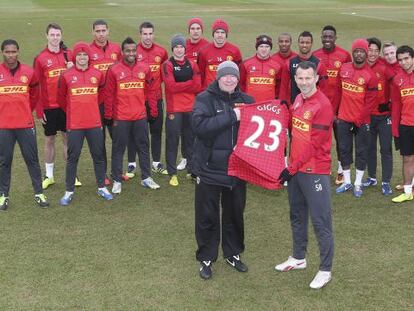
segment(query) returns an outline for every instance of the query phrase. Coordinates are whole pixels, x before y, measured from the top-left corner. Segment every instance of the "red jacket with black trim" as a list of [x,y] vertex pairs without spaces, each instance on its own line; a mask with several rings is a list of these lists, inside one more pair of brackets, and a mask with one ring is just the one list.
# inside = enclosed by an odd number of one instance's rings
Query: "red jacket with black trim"
[[258,58],[257,54],[252,57],[244,61],[240,66],[240,83],[242,91],[243,91],[255,98],[256,102],[257,102],[279,98],[283,100],[288,100],[286,92],[288,86],[287,83],[288,78],[286,70],[286,67],[281,65],[271,57],[265,60]]
[[0,66],[0,129],[11,129],[32,128],[35,126],[32,113],[38,101],[38,80],[32,68],[24,64],[19,63],[17,68],[14,70],[10,70],[3,62]]
[[291,135],[290,156],[288,169],[290,173],[294,174],[299,171],[300,172],[312,174],[330,174],[331,170],[331,156],[333,113],[329,99],[319,90],[309,98],[304,98],[300,93],[296,98],[292,107],[292,113],[291,126],[292,130]]
[[205,90],[211,82],[216,79],[216,74],[218,65],[224,61],[229,60],[235,62],[239,67],[242,61],[242,56],[240,51],[238,47],[230,42],[226,42],[223,46],[219,48],[214,45],[214,43],[210,43],[203,48],[199,51],[198,60],[197,62],[200,70],[202,82],[202,89]]
[[339,71],[342,65],[345,63],[351,62],[352,60],[350,53],[344,49],[337,45],[332,51],[327,51],[322,48],[319,49],[314,52],[313,55],[320,59],[321,63],[326,67],[327,73],[327,83],[324,92],[330,101],[335,114],[337,114],[341,98],[340,96],[341,82],[339,75]]
[[408,74],[405,70],[401,70],[400,72],[396,74],[392,82],[391,98],[392,104],[392,112],[391,116],[392,120],[392,135],[395,137],[399,137],[399,125],[414,126],[414,72]]
[[[173,65],[170,59],[162,64],[162,75],[165,86],[166,100],[167,113],[184,112],[188,112],[192,111],[196,95],[200,92],[201,88],[201,77],[200,72],[198,66],[195,62],[190,62],[192,69],[193,75],[192,79],[184,82],[176,82],[174,76],[173,69]],[[183,65],[185,64],[185,60],[183,61],[176,61],[178,64]]]
[[375,74],[367,64],[360,68],[355,67],[353,63],[346,63],[341,67],[340,74],[342,88],[341,89],[341,101],[339,109],[338,118],[348,122],[354,123],[358,127],[364,124],[370,124],[370,115],[372,110],[377,104],[377,89],[378,81]]
[[104,88],[105,100],[105,118],[108,119],[133,121],[147,118],[146,109],[146,101],[148,100],[150,107],[151,114],[157,117],[157,104],[155,98],[156,89],[154,87],[151,70],[149,66],[144,62],[136,62],[132,67],[123,60],[111,66],[107,73],[106,83]]
[[196,43],[192,43],[190,39],[187,39],[186,42],[186,57],[191,61],[197,63],[197,62],[199,51],[207,45],[210,43],[206,40],[207,39],[202,38]]
[[62,109],[66,112],[67,120],[66,125],[68,130],[96,128],[101,126],[101,118],[99,108],[98,96],[104,83],[104,78],[102,72],[90,66],[85,71],[79,70],[74,66],[62,74],[59,84],[58,95],[58,100]]
[[58,87],[58,82],[61,74],[67,70],[67,62],[65,58],[65,52],[69,61],[72,61],[72,52],[68,49],[65,51],[60,49],[58,53],[50,51],[47,47],[37,55],[34,61],[34,71],[39,80],[40,93],[39,97],[39,101],[36,107],[36,111],[38,118],[43,118],[43,109],[54,109],[59,108],[60,104],[57,99]]
[[162,91],[161,86],[162,82],[161,69],[161,64],[165,62],[168,58],[168,53],[164,48],[154,42],[150,48],[144,47],[140,42],[137,46],[137,61],[145,61],[151,69],[155,92],[155,98],[158,102],[162,97]]
[[381,116],[382,115],[390,115],[390,111],[378,112],[378,108],[380,104],[388,103],[390,99],[390,93],[391,83],[393,78],[395,74],[393,70],[389,67],[385,61],[378,59],[374,64],[370,66],[370,67],[375,74],[378,82],[377,104],[372,108],[371,115]]

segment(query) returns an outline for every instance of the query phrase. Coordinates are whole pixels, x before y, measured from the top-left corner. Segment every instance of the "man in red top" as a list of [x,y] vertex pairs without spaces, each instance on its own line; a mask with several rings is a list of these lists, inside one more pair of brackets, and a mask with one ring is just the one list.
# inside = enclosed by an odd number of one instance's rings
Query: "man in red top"
[[379,136],[382,172],[382,182],[381,187],[383,195],[388,195],[392,194],[392,190],[390,184],[393,166],[392,149],[391,117],[390,96],[390,86],[394,73],[386,63],[380,58],[381,42],[378,38],[367,38],[368,44],[368,53],[367,60],[370,67],[375,74],[378,80],[378,93],[375,106],[371,112],[370,133],[370,139],[367,162],[368,172],[368,176],[366,180],[363,184],[364,187],[373,186],[377,184],[376,176],[377,160],[377,141]]
[[[341,83],[339,75],[339,71],[342,65],[343,64],[352,61],[351,57],[348,51],[347,51],[336,44],[336,39],[337,39],[335,27],[328,25],[323,27],[321,37],[322,47],[314,52],[313,55],[320,59],[322,64],[327,68],[327,82],[325,90],[325,94],[331,102],[335,117],[336,116],[339,108]],[[335,122],[333,127],[334,131],[334,135],[336,142],[336,149],[338,161],[338,174],[335,183],[338,185],[343,183],[343,171],[339,156],[339,146]]]
[[[341,95],[341,101],[338,116],[336,120],[340,155],[341,162],[343,167],[344,183],[336,189],[336,193],[343,193],[352,189],[355,197],[361,197],[363,192],[362,181],[368,154],[370,114],[372,110],[377,104],[377,89],[378,81],[374,73],[367,64],[366,60],[368,52],[368,42],[364,39],[356,39],[352,45],[352,52],[353,62],[342,65],[340,72],[340,76],[342,84]],[[353,161],[353,151],[354,137],[355,139],[355,158],[356,176],[354,186],[351,185],[350,166]]]
[[171,186],[178,186],[177,168],[176,164],[180,133],[182,138],[181,145],[184,146],[184,152],[187,162],[187,176],[191,178],[192,170],[192,159],[194,139],[192,128],[192,113],[195,96],[201,89],[201,81],[200,72],[196,63],[192,62],[185,57],[186,49],[186,44],[184,36],[177,34],[171,40],[172,57],[162,65],[162,74],[165,87],[167,109],[166,130],[166,160],[168,173],[171,177],[169,182]]
[[235,62],[239,66],[242,60],[242,56],[238,47],[227,41],[229,30],[228,24],[223,19],[216,19],[211,26],[212,30],[213,41],[207,45],[199,52],[198,59],[198,63],[202,80],[202,89],[205,90],[211,82],[213,82],[216,78],[217,66],[222,62],[227,60]]
[[35,202],[41,207],[48,207],[49,204],[45,195],[43,194],[41,172],[39,162],[37,146],[35,125],[32,113],[35,107],[38,94],[38,81],[33,69],[26,65],[22,64],[18,61],[19,49],[18,43],[15,40],[9,39],[2,42],[1,47],[4,62],[0,66],[0,211],[7,210],[9,203],[9,195],[11,175],[11,169],[15,143],[17,141],[20,147],[22,155],[29,171],[35,195]]
[[82,42],[78,42],[74,47],[74,51],[75,65],[61,76],[58,92],[58,100],[62,108],[66,113],[67,117],[68,141],[68,157],[66,169],[66,191],[60,202],[61,205],[69,205],[73,199],[77,166],[84,140],[86,137],[93,161],[95,174],[98,187],[97,194],[106,200],[113,200],[112,196],[104,185],[105,173],[103,149],[103,139],[102,126],[99,108],[99,96],[100,90],[104,83],[104,78],[102,73],[88,64],[91,53],[89,44]]
[[283,33],[279,35],[278,40],[279,51],[271,56],[273,58],[283,66],[284,65],[288,68],[290,59],[291,59],[297,55],[298,54],[291,50],[292,38],[290,34],[288,33]]
[[152,189],[158,189],[159,185],[154,182],[151,176],[149,149],[149,141],[148,126],[146,108],[146,100],[148,100],[150,108],[153,112],[156,108],[157,103],[154,96],[155,90],[151,84],[152,74],[148,65],[144,62],[137,62],[136,58],[137,50],[137,45],[133,39],[129,37],[122,42],[122,51],[123,59],[109,68],[107,75],[105,89],[105,120],[113,124],[112,163],[112,176],[114,181],[113,185],[112,192],[117,194],[121,193],[122,171],[123,157],[128,141],[132,140],[134,144],[134,148],[138,154],[141,173],[141,184],[145,187]]
[[[47,189],[51,185],[55,184],[54,177],[55,147],[55,140],[57,131],[61,131],[63,140],[63,151],[65,162],[67,158],[66,116],[59,106],[57,99],[57,92],[59,77],[65,70],[73,66],[71,51],[67,49],[62,40],[62,28],[57,24],[52,23],[48,25],[46,29],[47,47],[36,56],[34,63],[34,69],[36,74],[39,78],[40,90],[40,95],[36,110],[38,117],[42,119],[45,136],[45,166],[46,170],[45,177],[42,184],[43,189]],[[77,186],[81,185],[77,179]]]
[[394,137],[396,147],[400,152],[403,158],[403,165],[404,193],[392,199],[393,202],[398,203],[413,200],[412,187],[412,182],[414,175],[414,109],[412,108],[414,104],[414,50],[409,46],[400,46],[396,52],[398,61],[402,69],[395,76],[392,83],[391,102],[392,100],[392,134]]
[[[152,72],[154,88],[156,89],[155,96],[157,103],[157,108],[150,113],[156,117],[149,117],[148,120],[150,124],[152,164],[152,171],[165,175],[169,174],[168,173],[164,166],[160,161],[161,157],[161,149],[164,105],[162,98],[162,90],[161,86],[162,82],[161,69],[161,64],[168,59],[168,53],[164,48],[154,42],[154,25],[149,22],[144,22],[139,26],[140,36],[140,42],[137,47],[137,61],[146,61]],[[134,176],[136,164],[135,160],[136,156],[136,151],[133,147],[133,143],[131,141],[128,145],[128,173],[125,175],[130,178]]]
[[[105,78],[107,70],[110,66],[121,59],[121,50],[118,44],[109,41],[108,38],[109,34],[109,30],[107,22],[103,20],[96,20],[92,26],[92,34],[94,39],[90,46],[91,52],[91,56],[90,65],[99,70],[103,73]],[[104,121],[104,104],[105,98],[103,97],[99,99],[100,107],[99,105],[103,127],[104,151],[105,169],[105,173],[107,169],[106,135],[105,127],[109,129],[108,130],[109,134],[112,139],[112,124],[106,124]],[[105,181],[105,185],[109,185],[110,183],[109,179],[106,176]]]
[[[287,78],[286,67],[280,64],[269,56],[273,47],[272,38],[266,35],[261,35],[256,38],[256,54],[252,57],[244,61],[240,66],[240,84],[243,92],[245,92],[255,98],[256,102],[257,102],[279,98],[286,100]],[[280,97],[280,93],[284,94]]]
[[296,269],[306,269],[306,256],[308,237],[308,219],[310,214],[320,251],[320,261],[319,270],[309,287],[319,289],[326,285],[331,279],[331,273],[334,250],[334,241],[332,229],[330,180],[333,113],[329,100],[316,86],[318,78],[315,64],[306,60],[298,65],[295,76],[296,82],[301,92],[294,101],[292,108],[292,136],[289,166],[281,174],[279,178],[281,184],[288,180],[288,188],[291,225],[293,237],[293,254],[284,262],[275,266],[276,270],[284,272]]

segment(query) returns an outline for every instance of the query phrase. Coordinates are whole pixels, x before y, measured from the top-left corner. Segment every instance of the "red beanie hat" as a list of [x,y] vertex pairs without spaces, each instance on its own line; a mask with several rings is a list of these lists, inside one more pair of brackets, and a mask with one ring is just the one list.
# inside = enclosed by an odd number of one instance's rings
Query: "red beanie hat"
[[352,44],[352,51],[356,50],[357,49],[363,49],[367,55],[368,53],[368,41],[364,39],[356,39]]
[[191,18],[188,22],[188,28],[190,28],[192,24],[193,25],[195,23],[199,25],[200,25],[200,26],[203,31],[203,22],[201,18],[194,17],[196,18]]
[[90,59],[91,57],[91,51],[88,43],[86,42],[81,41],[76,43],[73,49],[73,53],[74,57],[80,52],[86,52]]
[[213,22],[212,27],[212,32],[214,33],[216,30],[221,29],[225,31],[226,33],[227,34],[229,30],[229,26],[228,25],[224,20],[220,19],[217,19]]

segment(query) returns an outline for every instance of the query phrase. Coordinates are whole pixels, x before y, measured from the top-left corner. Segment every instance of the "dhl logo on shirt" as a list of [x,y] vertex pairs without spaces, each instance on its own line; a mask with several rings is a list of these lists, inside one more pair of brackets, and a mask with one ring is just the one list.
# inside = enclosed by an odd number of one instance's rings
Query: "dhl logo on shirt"
[[299,130],[308,132],[310,128],[308,124],[297,118],[293,117],[292,120],[292,126],[297,129]]
[[218,67],[218,65],[209,65],[208,67],[209,71],[214,72],[216,72]]
[[338,75],[338,71],[336,70],[327,70],[327,76],[330,77],[336,78]]
[[274,84],[274,80],[273,78],[259,77],[250,77],[249,81],[250,81],[251,84],[267,85],[271,85]]
[[102,63],[100,64],[96,64],[95,63],[94,68],[99,70],[100,71],[107,71],[108,69],[113,63]]
[[150,66],[151,72],[155,72],[159,71],[160,67],[160,65],[150,65],[149,68]]
[[346,90],[357,93],[362,93],[364,92],[364,88],[363,87],[352,84],[346,82],[342,82],[342,87],[345,91]]
[[26,86],[2,86],[4,87],[0,87],[0,94],[20,94],[27,93],[28,89],[28,87]]
[[140,81],[138,82],[127,82],[121,83],[120,82],[119,87],[121,90],[130,89],[140,89],[144,88],[144,82]]
[[65,68],[60,68],[58,69],[54,69],[49,71],[48,73],[48,77],[51,78],[60,76],[62,72],[63,72],[67,69]]
[[75,96],[82,95],[93,95],[97,94],[98,88],[96,87],[82,87],[78,88],[75,88],[71,89],[71,94]]
[[402,98],[403,97],[414,95],[414,88],[408,88],[404,89],[401,89],[400,93]]

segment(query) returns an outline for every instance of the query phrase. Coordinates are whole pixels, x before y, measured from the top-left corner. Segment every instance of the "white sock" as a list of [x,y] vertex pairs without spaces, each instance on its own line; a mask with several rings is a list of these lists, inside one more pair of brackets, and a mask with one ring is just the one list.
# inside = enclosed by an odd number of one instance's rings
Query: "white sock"
[[288,158],[286,155],[284,159],[285,159],[285,167],[289,166],[288,165]]
[[135,169],[136,167],[136,162],[128,162],[128,166],[134,166]]
[[413,176],[412,185],[413,187],[414,185],[414,178]]
[[407,194],[412,194],[412,185],[404,185],[404,193]]
[[338,174],[343,174],[343,169],[340,161],[338,161],[338,172],[337,170]]
[[54,163],[45,163],[46,173],[46,177],[51,178],[53,178],[54,174],[53,176],[54,167]]
[[357,168],[356,173],[355,181],[354,185],[360,185],[362,184],[362,180],[364,173],[364,171],[362,170],[358,170]]
[[73,194],[75,192],[71,191],[73,192],[67,191],[65,193],[66,198],[67,197]]
[[160,163],[161,162],[157,162],[153,161],[152,163],[153,167],[157,167]]
[[346,184],[350,184],[351,182],[350,169],[346,170],[343,170],[344,179],[344,183]]
[[108,191],[106,187],[99,188],[98,186],[98,190],[100,191],[104,191],[104,192]]

